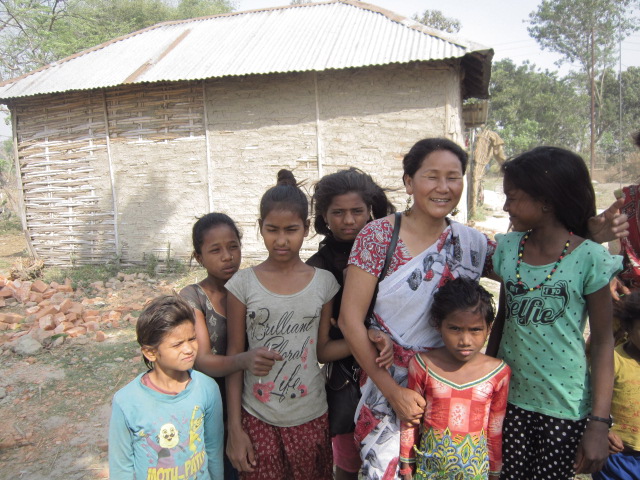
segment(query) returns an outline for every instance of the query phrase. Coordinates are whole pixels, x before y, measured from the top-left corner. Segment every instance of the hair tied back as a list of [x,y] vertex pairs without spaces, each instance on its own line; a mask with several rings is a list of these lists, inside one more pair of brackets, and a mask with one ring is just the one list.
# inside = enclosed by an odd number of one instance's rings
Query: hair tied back
[[297,187],[298,185],[295,178],[293,174],[290,170],[284,169],[280,169],[277,174],[277,186],[290,186]]

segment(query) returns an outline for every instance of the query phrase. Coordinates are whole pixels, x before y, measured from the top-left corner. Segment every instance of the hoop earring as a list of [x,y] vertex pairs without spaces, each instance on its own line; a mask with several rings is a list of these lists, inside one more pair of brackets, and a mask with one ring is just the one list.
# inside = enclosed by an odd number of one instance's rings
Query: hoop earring
[[330,225],[327,223],[326,222],[326,227],[328,231],[331,231]]
[[453,216],[456,216],[460,211],[457,207],[453,207],[455,208],[451,211],[451,215]]
[[412,197],[410,194],[407,198],[406,202],[406,206],[404,211],[404,215],[408,217],[410,216],[411,212],[411,205]]

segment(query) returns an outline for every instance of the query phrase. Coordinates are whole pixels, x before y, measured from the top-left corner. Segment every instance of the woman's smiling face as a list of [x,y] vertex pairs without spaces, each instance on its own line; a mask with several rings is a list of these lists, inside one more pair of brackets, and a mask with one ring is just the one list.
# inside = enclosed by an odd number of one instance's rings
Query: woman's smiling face
[[458,205],[463,189],[463,178],[462,165],[459,158],[449,150],[436,150],[425,157],[420,167],[412,177],[405,175],[406,192],[414,197],[414,205],[411,210],[418,210],[431,218],[443,218],[447,215]]

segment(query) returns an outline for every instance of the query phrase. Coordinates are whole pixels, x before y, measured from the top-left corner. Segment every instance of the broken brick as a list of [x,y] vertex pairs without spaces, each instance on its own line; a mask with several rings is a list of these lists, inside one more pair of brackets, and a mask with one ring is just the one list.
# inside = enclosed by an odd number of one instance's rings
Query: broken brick
[[56,327],[56,323],[52,315],[46,315],[42,317],[41,317],[38,322],[39,326],[42,330],[52,330]]
[[64,332],[68,333],[70,337],[75,337],[86,334],[87,330],[85,327],[81,326],[75,326]]
[[46,283],[39,279],[36,279],[31,286],[31,291],[36,292],[41,294],[45,292],[49,287]]
[[58,311],[57,307],[53,306],[54,305],[50,305],[43,308],[36,314],[36,318],[39,319],[44,316],[47,315],[52,314],[50,315],[54,315],[59,312]]

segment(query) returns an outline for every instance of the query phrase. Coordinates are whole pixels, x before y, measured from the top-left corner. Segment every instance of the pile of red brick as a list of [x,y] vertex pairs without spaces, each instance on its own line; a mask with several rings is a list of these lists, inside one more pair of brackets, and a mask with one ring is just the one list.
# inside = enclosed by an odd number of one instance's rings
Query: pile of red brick
[[98,341],[103,341],[105,337],[104,329],[117,328],[127,323],[135,324],[137,317],[130,312],[140,311],[148,300],[158,294],[171,289],[163,282],[157,282],[142,274],[120,274],[106,282],[94,282],[91,286],[91,290],[95,295],[91,298],[81,289],[73,290],[71,279],[66,279],[63,285],[53,282],[48,284],[40,279],[33,281],[10,280],[0,275],[0,345],[13,342],[21,336],[29,334],[41,342],[57,334],[63,334],[60,338],[68,337],[89,336]]

